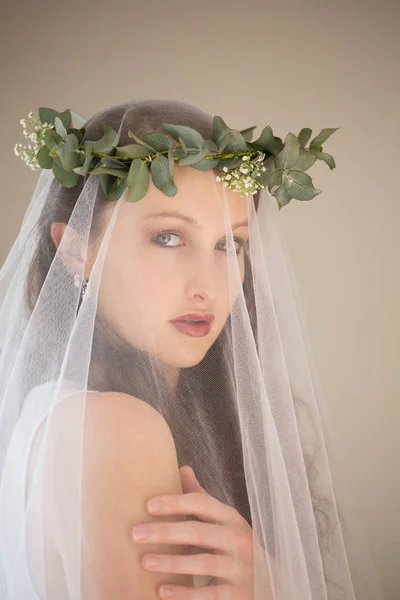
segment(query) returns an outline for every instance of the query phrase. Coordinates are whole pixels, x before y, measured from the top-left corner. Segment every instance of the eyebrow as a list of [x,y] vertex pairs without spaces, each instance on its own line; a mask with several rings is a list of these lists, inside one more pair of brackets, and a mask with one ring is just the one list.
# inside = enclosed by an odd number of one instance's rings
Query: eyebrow
[[[194,227],[198,228],[200,227],[196,220],[189,216],[183,214],[176,211],[161,211],[163,212],[154,213],[146,215],[144,219],[150,218],[167,217],[173,217],[178,218],[186,222]],[[248,226],[248,220],[243,220],[232,225],[232,229],[238,228],[242,226]]]

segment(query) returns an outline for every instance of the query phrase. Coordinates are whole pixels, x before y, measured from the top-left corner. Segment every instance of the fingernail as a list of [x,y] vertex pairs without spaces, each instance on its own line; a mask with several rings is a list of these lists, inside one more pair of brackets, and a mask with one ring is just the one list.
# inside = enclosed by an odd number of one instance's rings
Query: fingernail
[[138,526],[133,528],[133,536],[135,540],[139,540],[147,538],[150,534],[150,528],[147,526]]
[[163,598],[172,598],[173,592],[173,588],[166,586],[162,586],[160,589],[160,596]]
[[161,511],[164,506],[164,503],[160,500],[149,500],[148,504],[148,508],[150,512],[157,512]]
[[160,558],[155,556],[146,556],[144,560],[145,566],[148,567],[152,568],[161,566],[162,563]]

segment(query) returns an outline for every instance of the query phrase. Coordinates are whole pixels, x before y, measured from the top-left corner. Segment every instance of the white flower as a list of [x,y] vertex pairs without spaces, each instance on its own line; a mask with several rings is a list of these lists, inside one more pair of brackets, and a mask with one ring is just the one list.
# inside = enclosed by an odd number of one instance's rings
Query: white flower
[[44,140],[46,131],[49,129],[54,129],[54,126],[46,123],[42,124],[37,116],[31,111],[28,115],[28,119],[21,119],[20,122],[23,126],[23,135],[32,142],[25,146],[21,144],[16,144],[14,148],[14,153],[22,159],[33,171],[40,166],[37,160],[37,155],[39,151],[45,144]]

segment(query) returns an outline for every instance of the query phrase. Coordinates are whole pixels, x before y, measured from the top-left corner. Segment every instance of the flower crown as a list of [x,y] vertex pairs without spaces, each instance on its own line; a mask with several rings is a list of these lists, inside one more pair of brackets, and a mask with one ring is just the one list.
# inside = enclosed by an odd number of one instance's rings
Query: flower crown
[[173,124],[162,124],[168,134],[158,132],[148,133],[141,140],[130,130],[127,134],[135,143],[118,147],[119,135],[107,123],[103,123],[104,135],[97,141],[83,140],[85,127],[78,129],[71,127],[72,115],[85,123],[86,119],[68,109],[61,113],[49,108],[39,108],[39,117],[30,112],[27,119],[21,119],[25,136],[32,142],[25,146],[16,143],[14,150],[33,170],[37,168],[52,169],[55,179],[65,187],[74,187],[82,175],[93,174],[99,175],[101,187],[108,200],[117,200],[128,186],[130,192],[127,201],[137,201],[144,197],[149,187],[150,173],[155,186],[169,196],[173,196],[178,192],[173,179],[175,161],[180,166],[190,165],[198,170],[221,169],[221,175],[215,178],[225,186],[243,196],[252,195],[266,186],[278,202],[279,210],[294,198],[298,200],[310,200],[323,191],[314,187],[310,176],[306,172],[318,158],[327,163],[331,170],[336,166],[333,156],[322,152],[322,145],[338,128],[325,128],[305,147],[311,136],[313,130],[304,127],[297,136],[289,132],[284,141],[274,135],[270,126],[266,126],[257,140],[250,141],[256,125],[240,131],[229,128],[220,116],[213,116],[213,140],[204,139],[201,134],[188,126]]

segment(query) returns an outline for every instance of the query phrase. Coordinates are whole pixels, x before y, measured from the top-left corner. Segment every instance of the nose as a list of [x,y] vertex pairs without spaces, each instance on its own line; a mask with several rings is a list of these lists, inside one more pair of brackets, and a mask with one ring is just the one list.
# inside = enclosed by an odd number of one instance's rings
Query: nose
[[221,282],[221,274],[219,270],[217,273],[217,267],[211,258],[197,256],[188,266],[189,275],[186,284],[186,293],[188,297],[199,297],[209,302],[215,301],[218,291],[218,287]]

